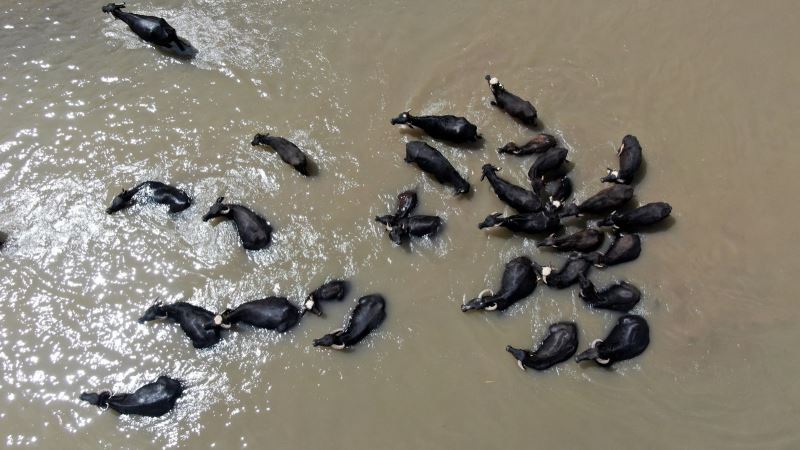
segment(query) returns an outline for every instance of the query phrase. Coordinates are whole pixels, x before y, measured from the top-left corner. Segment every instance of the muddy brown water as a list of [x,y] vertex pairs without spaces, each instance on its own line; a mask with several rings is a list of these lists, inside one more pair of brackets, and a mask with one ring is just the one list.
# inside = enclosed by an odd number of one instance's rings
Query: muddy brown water
[[[795,195],[798,187],[798,53],[800,9],[795,2],[422,2],[248,2],[217,0],[128,2],[130,10],[163,16],[202,51],[193,62],[175,61],[137,40],[124,25],[99,12],[102,3],[30,0],[0,4],[0,229],[11,236],[0,257],[0,437],[5,445],[38,448],[431,448],[797,448],[800,444],[796,344],[800,338],[793,276],[798,274]],[[495,147],[533,134],[490,106],[486,72],[537,105],[542,125],[569,146],[577,199],[594,193],[624,133],[637,134],[645,150],[646,172],[637,186],[636,202],[670,201],[675,219],[645,235],[640,260],[592,274],[600,285],[622,277],[642,287],[645,296],[637,311],[651,323],[652,343],[644,355],[610,370],[567,362],[545,373],[520,372],[504,346],[531,346],[554,320],[578,322],[582,348],[612,327],[616,314],[588,311],[573,290],[556,291],[539,286],[532,296],[503,314],[461,314],[459,305],[485,287],[497,287],[504,262],[520,254],[557,264],[563,256],[534,248],[534,239],[477,230],[477,222],[503,206],[479,178],[482,163],[495,163],[505,177],[523,184],[531,160],[497,155]],[[154,298],[189,301],[213,309],[275,293],[298,299],[328,277],[347,277],[355,290],[344,304],[326,305],[327,318],[308,317],[286,335],[243,328],[209,350],[195,351],[176,324],[135,322]],[[389,125],[389,118],[406,109],[421,113],[458,113],[477,123],[486,143],[469,151],[434,142],[474,186],[473,195],[461,199],[402,161],[405,142],[416,137]],[[121,417],[77,401],[84,389],[129,390],[164,373],[186,380],[189,388],[172,413],[157,419]],[[388,319],[376,334],[347,354],[311,348],[312,339],[339,327],[356,296],[380,291],[388,300]],[[395,248],[371,217],[390,211],[396,192],[417,188],[421,213],[440,214],[447,224],[439,238]],[[204,224],[199,217],[219,195],[262,212],[275,227],[274,244],[266,251],[244,253],[231,224]],[[141,205],[111,217],[103,211],[118,190],[147,179],[165,180],[191,192],[197,205],[172,219],[160,207]],[[253,133],[267,131],[290,138],[308,151],[321,173],[303,179],[267,150],[250,147]]]

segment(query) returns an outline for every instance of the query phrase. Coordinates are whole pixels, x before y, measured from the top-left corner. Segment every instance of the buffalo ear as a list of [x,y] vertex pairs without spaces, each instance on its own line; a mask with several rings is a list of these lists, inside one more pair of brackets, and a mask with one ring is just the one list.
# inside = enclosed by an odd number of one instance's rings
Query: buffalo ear
[[216,201],[215,203],[222,203],[224,199],[224,197],[219,197]]

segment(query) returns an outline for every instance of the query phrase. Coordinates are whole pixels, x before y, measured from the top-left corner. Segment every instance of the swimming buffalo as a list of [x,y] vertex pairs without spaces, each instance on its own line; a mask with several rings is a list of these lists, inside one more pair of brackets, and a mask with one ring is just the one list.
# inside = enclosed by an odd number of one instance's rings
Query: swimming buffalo
[[219,197],[202,219],[204,222],[216,217],[221,217],[225,220],[232,220],[235,224],[244,248],[248,250],[259,250],[268,247],[271,242],[272,227],[266,220],[248,208],[244,206],[236,204],[223,204],[224,197]]
[[323,313],[319,302],[338,301],[343,300],[350,288],[349,282],[342,280],[333,280],[323,284],[308,295],[303,304],[304,309],[322,317]]
[[656,202],[644,205],[632,210],[621,213],[614,212],[606,218],[598,222],[598,226],[611,226],[625,230],[631,230],[655,224],[665,219],[671,214],[672,208],[667,202]]
[[626,135],[618,151],[620,166],[619,170],[608,169],[608,175],[600,180],[603,182],[612,182],[622,184],[631,184],[635,175],[641,165],[642,159],[642,149],[637,138],[631,135]]
[[391,125],[406,125],[410,127],[418,127],[434,138],[459,143],[475,142],[483,137],[477,132],[477,127],[465,118],[451,115],[412,116],[408,111],[402,113],[395,118],[391,119]]
[[457,195],[469,192],[470,188],[469,184],[456,170],[452,165],[438,150],[423,142],[419,141],[411,141],[406,144],[406,154],[404,161],[410,164],[414,163],[423,171],[431,174],[440,183],[450,185],[454,187]]
[[589,349],[576,356],[576,362],[590,360],[604,367],[609,367],[617,362],[633,358],[641,354],[648,347],[650,340],[648,323],[643,317],[636,315],[627,315],[620,317],[608,336],[603,340],[595,340]]
[[532,262],[528,257],[520,256],[509,261],[506,265],[502,276],[501,287],[496,294],[487,289],[480,293],[478,297],[467,302],[460,307],[463,312],[480,309],[488,311],[492,311],[496,310],[501,311],[506,309],[518,301],[530,295],[534,290],[537,284],[536,273]]
[[529,102],[506,90],[497,78],[486,74],[485,78],[489,85],[495,100],[491,102],[492,105],[504,110],[510,115],[526,125],[532,126],[536,124],[537,112],[533,105]]
[[351,314],[347,324],[344,329],[337,330],[313,341],[313,347],[323,346],[339,350],[354,346],[362,340],[371,332],[380,326],[386,317],[386,308],[385,299],[379,294],[372,294],[360,298]]
[[605,236],[603,232],[593,228],[587,228],[569,235],[561,236],[557,237],[552,235],[536,244],[539,247],[549,247],[564,251],[590,252],[596,249],[603,243]]
[[486,164],[482,166],[482,174],[481,181],[487,178],[495,193],[499,199],[513,208],[522,213],[539,211],[544,207],[540,198],[536,193],[532,192],[505,180],[497,174],[500,169],[490,164]]
[[277,152],[281,159],[286,163],[292,166],[295,170],[303,175],[309,176],[308,165],[308,159],[305,153],[298,148],[295,144],[285,138],[274,136],[270,136],[268,133],[264,134],[255,134],[255,136],[251,143],[252,146],[261,145],[265,145],[270,147]]
[[561,217],[576,216],[587,213],[592,214],[603,214],[614,210],[622,206],[632,199],[635,190],[630,186],[624,185],[615,185],[604,189],[579,204],[573,203],[564,207],[560,213]]
[[112,14],[115,19],[121,20],[127,24],[132,31],[144,40],[156,46],[161,49],[182,57],[193,57],[198,51],[184,40],[178,37],[174,28],[167,23],[165,19],[159,17],[136,14],[123,11],[125,4],[118,4],[110,3],[102,7],[102,12]]
[[641,298],[641,294],[640,290],[628,282],[622,281],[611,285],[598,292],[594,285],[585,275],[581,274],[579,277],[580,290],[579,295],[590,307],[598,309],[604,309],[621,312],[627,312],[634,308]]
[[587,256],[597,267],[605,267],[620,264],[634,260],[639,257],[641,250],[641,237],[637,234],[626,234],[616,233],[614,241],[606,251],[602,253],[598,252]]
[[506,349],[517,361],[518,366],[523,370],[527,367],[537,370],[545,370],[559,363],[567,360],[575,354],[578,346],[578,338],[577,327],[574,322],[560,322],[549,326],[547,335],[535,351],[531,351],[507,346]]
[[536,192],[540,192],[544,184],[543,180],[545,175],[560,168],[566,160],[568,150],[564,148],[556,147],[548,150],[539,156],[530,168],[528,172],[528,177]]
[[168,206],[170,214],[180,212],[190,207],[192,203],[192,199],[183,191],[175,187],[156,181],[145,181],[128,190],[123,189],[119,195],[115,196],[110,207],[106,211],[108,215],[130,207],[134,205],[137,198]]
[[555,231],[561,227],[560,217],[552,212],[545,210],[532,213],[517,214],[503,217],[501,213],[493,213],[486,217],[483,222],[478,225],[479,229],[498,227],[502,227],[514,232],[530,234],[536,234]]
[[505,153],[517,156],[524,156],[534,154],[542,153],[558,145],[555,137],[549,134],[540,133],[535,136],[524,144],[518,145],[513,142],[509,142],[502,147],[498,148],[498,153],[503,154]]
[[544,194],[547,196],[549,204],[555,209],[560,209],[571,195],[573,191],[573,187],[570,177],[565,176],[547,185]]
[[580,255],[572,254],[561,268],[557,269],[547,266],[541,266],[535,262],[533,263],[536,271],[547,286],[559,289],[564,289],[578,282],[581,274],[585,275],[591,267],[591,263]]
[[262,328],[283,333],[294,327],[304,315],[305,309],[296,306],[283,297],[270,296],[266,298],[245,302],[232,309],[228,308],[215,316],[204,326],[209,329],[222,328],[227,329],[236,324],[243,323],[258,328]]
[[155,320],[169,319],[179,324],[184,333],[188,336],[195,348],[207,348],[212,346],[218,342],[221,338],[219,330],[211,330],[204,328],[205,324],[213,319],[214,313],[201,307],[184,302],[178,302],[171,304],[166,304],[157,300],[153,305],[149,307],[143,315],[138,319],[139,323],[143,323]]
[[108,391],[103,391],[99,393],[81,393],[80,399],[94,405],[105,409],[110,408],[121,414],[136,415],[155,417],[161,416],[173,409],[176,402],[183,392],[183,387],[181,381],[165,376],[160,376],[156,381],[142,386],[133,393],[114,394]]

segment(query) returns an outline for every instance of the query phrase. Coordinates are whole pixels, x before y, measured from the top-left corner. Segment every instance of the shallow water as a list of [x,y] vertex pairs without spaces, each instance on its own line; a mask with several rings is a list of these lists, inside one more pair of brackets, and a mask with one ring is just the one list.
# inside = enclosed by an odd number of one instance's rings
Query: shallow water
[[[180,447],[369,448],[623,448],[798,448],[799,358],[791,348],[800,338],[790,277],[799,270],[792,233],[798,214],[788,196],[797,189],[797,81],[800,8],[793,2],[562,2],[313,2],[206,0],[129,3],[131,11],[163,16],[201,52],[192,62],[174,60],[141,42],[121,23],[100,12],[101,3],[30,0],[0,4],[0,229],[11,236],[0,257],[0,437],[6,446],[106,448]],[[645,150],[646,172],[637,186],[637,202],[669,201],[675,218],[645,235],[640,260],[592,274],[599,285],[623,277],[644,289],[637,311],[650,321],[652,344],[643,356],[609,370],[567,362],[545,373],[520,372],[504,346],[532,346],[555,320],[577,321],[582,348],[612,327],[616,314],[588,310],[573,290],[555,291],[540,285],[532,296],[503,314],[461,314],[458,305],[487,286],[497,288],[505,261],[522,254],[557,265],[563,256],[535,248],[533,239],[476,229],[487,213],[504,208],[479,175],[486,161],[502,167],[501,175],[522,184],[531,160],[497,155],[495,147],[533,134],[491,106],[484,74],[495,74],[509,89],[534,101],[546,131],[556,134],[569,149],[578,200],[595,193],[624,133],[637,134]],[[176,324],[135,322],[155,298],[189,301],[213,310],[275,293],[296,300],[331,276],[351,279],[355,290],[344,304],[326,304],[326,319],[309,316],[285,335],[243,328],[209,350],[195,351]],[[463,199],[403,162],[404,142],[416,137],[389,125],[389,119],[407,108],[418,113],[457,113],[478,124],[486,144],[467,150],[432,141],[474,185],[473,194]],[[156,419],[121,417],[78,402],[81,390],[131,390],[163,373],[186,380],[189,388],[172,413]],[[388,299],[388,318],[377,334],[345,354],[310,347],[312,339],[339,327],[356,297],[380,291]],[[420,195],[419,213],[441,215],[447,224],[440,237],[395,248],[371,217],[391,210],[397,192],[415,187]],[[208,224],[199,218],[222,195],[264,214],[276,229],[269,250],[245,253],[230,223]],[[180,186],[195,196],[196,206],[171,218],[163,208],[144,204],[110,217],[103,212],[118,190],[153,178]],[[253,134],[265,131],[291,139],[311,155],[320,175],[302,178],[269,151],[249,145]]]

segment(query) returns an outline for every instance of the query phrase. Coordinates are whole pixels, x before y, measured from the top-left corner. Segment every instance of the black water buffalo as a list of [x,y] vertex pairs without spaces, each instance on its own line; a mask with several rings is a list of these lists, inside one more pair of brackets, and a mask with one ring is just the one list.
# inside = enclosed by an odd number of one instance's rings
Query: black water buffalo
[[536,192],[540,192],[544,184],[543,179],[546,174],[553,172],[560,168],[567,159],[568,150],[564,148],[556,147],[548,150],[539,156],[529,169],[528,174],[529,179]]
[[396,210],[394,214],[375,217],[376,221],[384,225],[389,233],[390,238],[395,244],[400,245],[411,237],[415,237],[432,236],[438,233],[443,222],[441,218],[437,216],[423,215],[409,215],[417,207],[417,195],[412,191],[406,191],[398,195]]
[[579,204],[572,203],[564,207],[560,213],[561,217],[576,216],[583,214],[603,214],[614,210],[622,206],[632,199],[635,190],[630,186],[624,185],[615,185],[604,189]]
[[486,164],[482,166],[482,174],[481,181],[487,178],[495,193],[499,199],[513,208],[522,213],[533,212],[540,211],[543,207],[540,197],[535,193],[507,181],[500,177],[497,173],[500,169],[490,164]]
[[561,227],[560,217],[552,212],[546,210],[533,213],[528,213],[512,215],[503,217],[501,213],[493,213],[486,217],[483,222],[478,225],[479,229],[498,227],[502,227],[514,232],[532,234],[536,234],[555,231]]
[[532,262],[528,257],[520,256],[509,261],[506,265],[502,276],[501,287],[496,294],[487,289],[480,293],[478,297],[467,302],[460,307],[463,312],[480,309],[490,311],[496,310],[501,311],[506,309],[515,303],[531,294],[534,290],[537,284],[536,273]]
[[560,322],[549,326],[547,335],[536,350],[532,351],[515,348],[509,345],[505,348],[517,361],[518,366],[523,370],[527,367],[537,370],[545,370],[559,363],[567,360],[573,356],[577,350],[578,344],[577,325],[573,322]]
[[531,103],[506,90],[496,77],[486,74],[485,78],[489,85],[495,100],[491,104],[505,111],[510,115],[526,125],[536,125],[537,111]]
[[236,224],[237,230],[244,248],[248,250],[259,250],[268,247],[271,241],[272,227],[268,224],[266,220],[245,206],[234,204],[223,204],[224,197],[219,197],[202,219],[204,222],[216,217],[221,217],[227,220],[232,220]]
[[423,142],[419,141],[411,141],[406,144],[406,154],[404,161],[410,164],[414,163],[423,171],[431,174],[438,182],[453,186],[457,195],[469,192],[470,188],[469,184],[456,170],[452,165],[438,150]]
[[229,308],[214,316],[212,320],[205,324],[206,328],[210,329],[223,328],[227,329],[236,324],[243,323],[258,328],[262,328],[283,333],[296,326],[307,309],[299,308],[283,297],[270,296],[266,298],[245,302],[233,309]]
[[509,142],[502,147],[498,148],[498,153],[503,154],[511,154],[517,156],[524,156],[533,154],[542,153],[556,146],[557,142],[556,138],[550,134],[540,133],[535,136],[527,142],[525,144],[519,145],[513,142]]
[[475,142],[483,138],[477,131],[477,127],[465,118],[451,115],[412,116],[408,111],[402,113],[395,118],[391,119],[391,124],[396,125],[406,125],[412,127],[418,127],[434,138],[459,143]]
[[398,194],[397,198],[395,211],[394,213],[376,217],[375,220],[389,228],[396,224],[398,220],[408,217],[410,213],[414,211],[418,203],[418,198],[416,192],[409,190]]
[[413,215],[395,221],[393,225],[387,226],[390,238],[395,245],[400,245],[411,237],[417,237],[434,236],[440,231],[443,222],[441,218],[437,216],[423,215]]
[[304,309],[322,317],[323,313],[319,302],[338,301],[343,300],[350,288],[350,283],[344,280],[332,280],[327,282],[308,294],[303,304]]
[[539,247],[549,247],[564,251],[590,252],[598,248],[603,242],[606,235],[602,232],[593,228],[587,228],[571,234],[563,236],[558,236],[552,235],[536,244]]
[[672,208],[667,202],[656,202],[644,205],[632,210],[621,213],[614,212],[606,218],[598,222],[598,226],[611,226],[625,230],[630,230],[655,224],[665,219],[671,214]]
[[176,402],[183,392],[183,387],[180,381],[166,376],[160,376],[156,381],[142,386],[133,393],[124,393],[115,395],[108,391],[103,391],[99,393],[81,393],[80,399],[101,408],[110,408],[121,414],[136,415],[155,417],[161,416],[173,409]]
[[581,274],[585,275],[591,267],[591,262],[581,256],[576,254],[572,254],[561,268],[557,270],[552,267],[546,266],[542,267],[534,261],[534,268],[541,278],[545,285],[558,289],[563,289],[569,287],[578,282]]
[[169,319],[178,323],[183,331],[191,341],[193,346],[198,349],[211,347],[219,341],[221,337],[219,330],[210,330],[203,328],[207,322],[212,320],[215,314],[201,307],[184,302],[178,302],[171,304],[165,304],[157,300],[153,305],[149,307],[143,315],[138,319],[139,323],[143,323],[154,320]]
[[579,295],[590,307],[598,309],[604,309],[621,312],[627,312],[634,308],[641,298],[641,293],[639,289],[627,282],[623,281],[613,284],[598,292],[593,283],[585,276],[581,274],[579,277],[580,290]]
[[339,350],[355,345],[362,340],[371,332],[380,326],[386,317],[386,310],[385,299],[379,294],[372,294],[360,298],[351,314],[347,324],[344,329],[335,331],[313,341],[313,346],[316,347],[320,346],[329,347]]
[[607,337],[603,340],[595,340],[589,349],[576,356],[576,362],[591,360],[604,367],[608,367],[617,362],[633,358],[641,354],[648,346],[650,341],[649,334],[649,325],[643,317],[636,315],[625,315],[620,318]]
[[573,187],[570,177],[565,176],[548,185],[547,185],[544,193],[546,194],[549,203],[553,208],[558,209],[562,207],[564,203],[571,195],[573,191]]
[[620,264],[634,260],[639,257],[641,250],[641,240],[639,234],[625,234],[617,233],[614,241],[610,247],[603,253],[597,252],[587,256],[597,267],[605,267]]
[[302,151],[293,143],[285,138],[275,136],[271,136],[267,133],[265,134],[255,134],[255,136],[251,143],[252,146],[261,145],[268,146],[275,150],[284,162],[292,166],[295,170],[303,175],[308,176],[308,159],[306,154]]
[[128,190],[123,189],[119,195],[115,196],[110,207],[106,211],[108,215],[130,207],[135,204],[137,198],[141,198],[145,201],[153,202],[158,204],[167,205],[170,213],[176,213],[184,210],[190,207],[192,203],[192,199],[184,191],[172,186],[156,181],[145,181]]
[[622,184],[631,184],[635,175],[641,165],[642,159],[642,149],[637,138],[631,135],[626,135],[623,139],[621,146],[617,151],[619,158],[620,167],[618,171],[608,168],[608,175],[601,179],[602,182],[612,182]]
[[111,14],[117,19],[121,20],[127,24],[132,31],[142,39],[162,49],[173,53],[178,56],[191,57],[197,53],[197,50],[184,40],[178,37],[174,28],[167,23],[164,19],[159,17],[136,14],[122,11],[126,4],[118,4],[110,3],[102,7],[102,12]]

